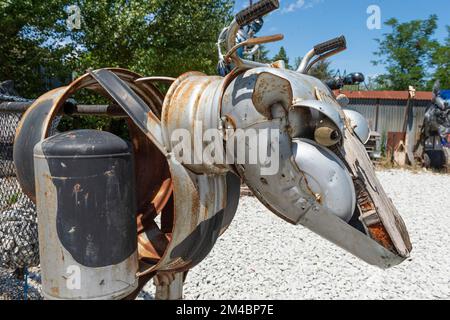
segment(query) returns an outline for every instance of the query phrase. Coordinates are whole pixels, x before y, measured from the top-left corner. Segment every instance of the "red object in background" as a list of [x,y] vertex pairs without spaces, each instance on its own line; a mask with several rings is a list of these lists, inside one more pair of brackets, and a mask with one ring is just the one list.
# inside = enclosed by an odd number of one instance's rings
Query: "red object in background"
[[[371,99],[392,100],[403,100],[407,101],[409,97],[409,91],[360,91],[338,90],[333,91],[336,96],[340,94],[344,94],[350,99]],[[431,101],[433,97],[433,93],[425,91],[417,91],[416,94],[415,100],[427,101]]]
[[387,145],[387,146],[386,150],[388,154],[393,154],[395,150],[401,141],[403,141],[404,142],[406,137],[406,133],[402,132],[388,132]]

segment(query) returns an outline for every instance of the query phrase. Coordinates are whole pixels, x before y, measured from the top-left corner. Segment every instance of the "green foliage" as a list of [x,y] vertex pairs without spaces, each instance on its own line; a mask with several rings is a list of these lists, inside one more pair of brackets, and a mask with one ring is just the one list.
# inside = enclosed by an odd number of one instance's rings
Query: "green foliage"
[[19,200],[21,193],[15,193],[9,197],[6,202],[7,205],[10,206],[11,206],[17,203]]
[[64,6],[65,1],[61,0],[42,1],[22,0],[2,0],[0,8],[0,80],[15,80],[18,91],[25,96],[35,97],[49,89],[43,73],[57,79],[64,79],[70,71],[63,63],[63,59],[71,50],[70,46],[61,46],[61,41],[64,37],[64,27],[60,20],[65,17]]
[[432,38],[437,26],[437,15],[431,15],[427,20],[415,20],[404,23],[399,23],[397,19],[393,18],[384,23],[393,30],[389,33],[385,33],[382,39],[375,39],[380,45],[378,51],[374,53],[379,59],[372,62],[375,65],[382,64],[386,66],[387,73],[378,77],[377,82],[381,88],[396,90],[406,90],[410,84],[420,91],[428,88],[430,75],[428,70],[432,62],[432,55],[433,49],[440,45]]
[[435,72],[431,81],[429,85],[431,87],[435,80],[439,80],[442,88],[450,88],[450,26],[447,26],[448,34],[446,41],[444,45],[437,45],[433,48],[432,55],[432,62],[434,69],[435,67]]
[[259,48],[259,49],[255,57],[255,61],[262,63],[271,63],[272,61],[269,57],[269,51],[264,45],[260,45]]
[[226,0],[156,0],[148,1],[101,0],[97,1],[76,1],[82,12],[82,29],[73,33],[72,39],[81,49],[78,53],[74,69],[82,74],[87,67],[98,68],[109,66],[127,68],[146,75],[159,74],[177,76],[187,71],[196,70],[214,74],[217,59],[215,42],[220,31],[230,18],[232,1]]
[[[30,0],[0,0],[0,80],[14,79],[19,93],[26,97],[35,98],[54,87],[55,83],[49,83],[50,78],[62,84],[70,82],[71,78],[84,74],[88,68],[118,67],[127,68],[146,76],[155,75],[178,76],[187,71],[196,70],[210,74],[215,73],[217,58],[215,43],[220,30],[229,22],[234,1],[230,0],[154,0],[140,1],[118,0],[48,0],[44,1]],[[91,128],[112,131],[122,136],[126,136],[126,125],[123,120],[94,117],[65,117],[60,124],[60,130],[69,130],[75,128]],[[69,5],[76,5],[80,8],[81,18],[81,29],[69,30],[66,23],[69,15],[66,11]],[[75,98],[78,102],[86,104],[106,102],[97,96],[82,91]]]
[[291,69],[291,67],[289,63],[289,58],[286,51],[284,47],[282,46],[279,51],[273,58],[272,60],[273,62],[282,60],[283,61],[285,62],[286,66],[287,69]]
[[[46,78],[55,78],[65,83],[73,74],[78,75],[84,74],[87,68],[122,67],[147,75],[160,75],[177,76],[186,71],[195,70],[211,73],[215,73],[216,57],[215,42],[219,32],[231,17],[232,0],[151,0],[147,1],[107,0],[90,1],[86,0],[48,0],[44,1],[26,0],[3,0],[0,9],[0,79],[11,79],[15,81],[21,94],[35,98],[51,88]],[[66,11],[69,5],[78,5],[81,13],[81,29],[69,30],[66,25],[68,15]]]
[[331,62],[331,61],[326,60],[322,60],[315,64],[311,69],[308,74],[319,79],[323,81],[332,78],[334,74],[334,70],[330,68]]

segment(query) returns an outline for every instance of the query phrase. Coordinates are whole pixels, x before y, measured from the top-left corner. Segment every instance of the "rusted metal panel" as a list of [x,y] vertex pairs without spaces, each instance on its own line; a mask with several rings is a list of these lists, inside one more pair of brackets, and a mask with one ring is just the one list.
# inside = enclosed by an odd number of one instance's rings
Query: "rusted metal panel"
[[401,141],[405,142],[406,133],[404,132],[388,132],[387,139],[386,149],[388,153],[389,154],[393,155],[396,149],[399,145]]
[[[216,163],[215,158],[209,157],[203,152],[211,142],[204,139],[204,133],[211,129],[219,130],[221,123],[219,107],[223,83],[223,78],[210,76],[195,72],[185,74],[178,78],[171,87],[168,92],[163,106],[162,123],[164,134],[164,142],[170,152],[174,151],[174,147],[180,141],[172,141],[173,135],[176,131],[183,130],[188,134],[189,144],[192,148],[191,159],[186,159],[177,152],[174,152],[175,157],[188,168],[197,173],[222,174],[229,171],[229,167],[222,162]],[[224,159],[224,155],[217,155],[217,157]]]
[[[357,91],[339,90],[334,91],[336,95],[340,94],[344,94],[350,99],[369,99],[374,100],[378,99],[383,100],[400,100],[407,101],[409,97],[409,91]],[[433,93],[426,91],[416,91],[416,100],[430,101],[433,97]]]
[[[403,126],[404,116],[407,100],[385,100],[363,99],[351,99],[349,105],[345,108],[361,113],[369,122],[371,130],[379,132],[381,134],[386,134],[389,132],[401,131]],[[420,131],[424,120],[424,116],[426,108],[429,104],[429,101],[425,100],[415,100],[413,110],[414,110],[413,115],[414,115],[413,124],[416,133]]]

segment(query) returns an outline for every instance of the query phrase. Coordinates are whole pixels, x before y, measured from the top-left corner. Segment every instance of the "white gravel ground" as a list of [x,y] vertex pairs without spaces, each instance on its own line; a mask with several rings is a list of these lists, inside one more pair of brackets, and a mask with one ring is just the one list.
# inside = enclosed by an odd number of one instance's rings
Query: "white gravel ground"
[[[243,197],[235,219],[227,233],[219,240],[212,252],[203,262],[189,273],[185,287],[185,299],[450,299],[450,175],[441,175],[429,173],[413,173],[408,171],[392,170],[378,172],[379,178],[401,213],[408,227],[414,248],[411,258],[399,266],[383,271],[368,265],[302,227],[289,225],[271,213],[254,198]],[[4,273],[0,272],[0,298],[6,282],[15,283]],[[149,284],[140,299],[152,299],[154,290],[153,284]]]
[[247,197],[242,199],[237,215],[230,228],[218,242],[209,257],[189,273],[185,287],[185,299],[450,299],[450,175],[440,175],[428,173],[415,174],[411,172],[397,170],[378,172],[378,176],[406,222],[414,246],[414,250],[410,260],[401,265],[385,271],[368,265],[339,248],[300,226],[291,226],[272,214],[254,198]]

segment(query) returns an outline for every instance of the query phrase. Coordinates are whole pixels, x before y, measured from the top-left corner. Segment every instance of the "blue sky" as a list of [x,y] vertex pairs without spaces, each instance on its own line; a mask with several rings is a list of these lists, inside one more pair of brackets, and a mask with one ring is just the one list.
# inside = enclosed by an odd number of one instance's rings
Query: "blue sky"
[[[302,56],[315,44],[333,38],[342,34],[347,37],[348,50],[331,58],[333,69],[350,72],[362,72],[368,76],[373,76],[384,72],[383,66],[373,66],[370,61],[374,59],[373,53],[378,48],[374,38],[380,38],[383,33],[389,32],[390,28],[383,25],[380,30],[370,30],[366,27],[369,16],[366,12],[370,5],[380,6],[382,22],[394,17],[403,22],[415,19],[426,19],[432,14],[437,14],[439,19],[437,32],[434,38],[443,41],[447,35],[445,25],[450,25],[450,0],[444,0],[296,0],[281,0],[280,9],[266,18],[266,22],[263,29],[258,35],[266,35],[278,33],[282,33],[286,36],[283,41],[267,45],[271,55],[275,54],[281,45],[285,47],[292,63],[297,56]],[[249,0],[236,0],[235,10],[239,11],[244,5],[248,5]]]

